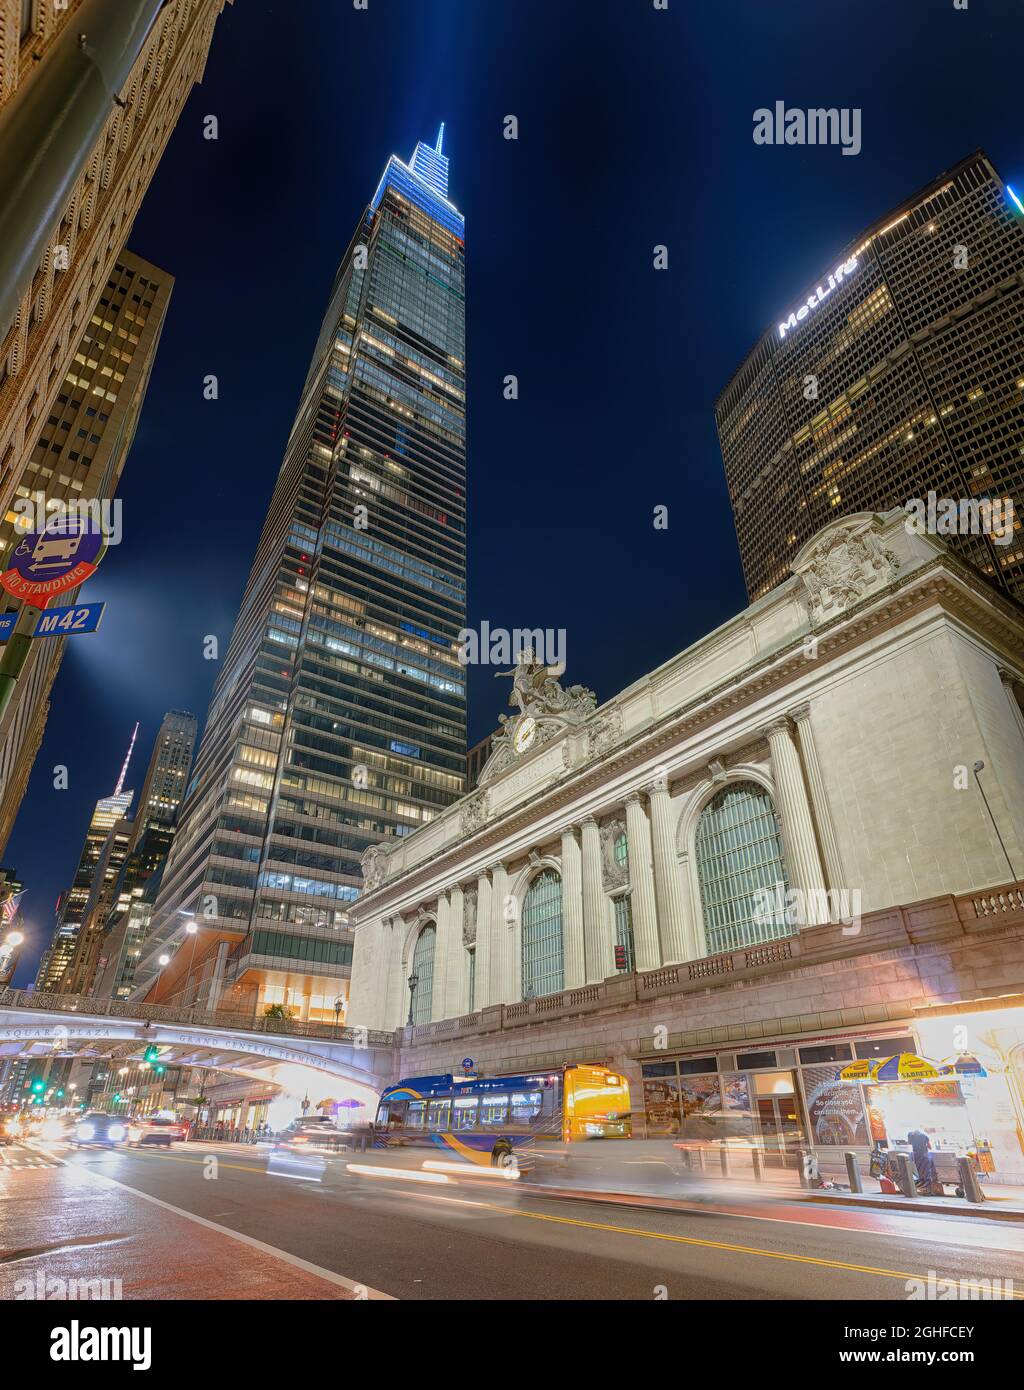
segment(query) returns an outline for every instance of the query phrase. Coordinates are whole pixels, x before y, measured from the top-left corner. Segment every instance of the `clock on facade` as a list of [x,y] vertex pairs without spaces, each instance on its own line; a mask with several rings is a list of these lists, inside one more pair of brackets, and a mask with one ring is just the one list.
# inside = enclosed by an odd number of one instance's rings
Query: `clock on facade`
[[537,728],[536,721],[532,716],[525,716],[518,725],[514,737],[514,746],[516,754],[526,752],[535,740]]

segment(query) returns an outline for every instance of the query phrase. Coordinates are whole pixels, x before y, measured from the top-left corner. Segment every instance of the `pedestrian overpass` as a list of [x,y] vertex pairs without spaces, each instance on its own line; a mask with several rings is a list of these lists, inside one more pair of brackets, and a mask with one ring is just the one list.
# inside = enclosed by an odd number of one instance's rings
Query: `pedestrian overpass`
[[356,1102],[372,1117],[380,1091],[394,1080],[394,1039],[391,1033],[286,1019],[242,1017],[226,1013],[61,994],[8,989],[0,991],[0,1062],[14,1059],[95,1061],[115,1066],[142,1063],[147,1047],[158,1046],[162,1066],[198,1068],[245,1077],[279,1088],[282,1095],[308,1097],[313,1106],[325,1099]]

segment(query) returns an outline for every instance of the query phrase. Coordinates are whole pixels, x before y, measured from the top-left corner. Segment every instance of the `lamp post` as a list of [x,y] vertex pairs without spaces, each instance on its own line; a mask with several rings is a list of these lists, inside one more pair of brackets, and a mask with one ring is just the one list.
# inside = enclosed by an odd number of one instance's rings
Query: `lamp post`
[[194,920],[190,920],[186,925],[186,933],[192,937],[192,944],[189,969],[186,981],[186,995],[191,981],[191,976],[194,964],[195,951],[198,931],[198,927]]
[[979,760],[974,763],[973,768],[977,785],[1009,869],[1012,881],[1016,881],[1016,875],[1005,845],[987,798],[986,794],[980,780],[980,773],[985,767],[984,761]]
[[340,1015],[345,1003],[344,997],[339,995],[335,998],[333,1008],[334,1007],[336,1031],[338,1030]]
[[410,991],[410,999],[407,1026],[411,1027],[414,1026],[413,1016],[415,992],[419,982],[419,978],[417,973],[413,972],[408,978],[408,983]]

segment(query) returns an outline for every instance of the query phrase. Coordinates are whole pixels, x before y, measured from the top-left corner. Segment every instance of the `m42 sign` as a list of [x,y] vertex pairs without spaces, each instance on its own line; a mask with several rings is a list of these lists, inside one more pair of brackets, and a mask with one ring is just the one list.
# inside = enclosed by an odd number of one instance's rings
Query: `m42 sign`
[[95,632],[98,628],[105,608],[105,603],[99,602],[44,610],[40,616],[33,634],[34,637],[51,636],[63,636],[71,634]]

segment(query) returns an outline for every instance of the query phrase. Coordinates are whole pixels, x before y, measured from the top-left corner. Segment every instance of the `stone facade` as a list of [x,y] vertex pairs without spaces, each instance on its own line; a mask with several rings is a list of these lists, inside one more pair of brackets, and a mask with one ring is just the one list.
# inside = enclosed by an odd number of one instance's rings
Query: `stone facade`
[[[1021,708],[1024,617],[936,541],[908,532],[902,512],[842,519],[810,542],[795,560],[793,578],[724,626],[558,735],[510,756],[472,793],[413,836],[377,852],[367,889],[351,910],[355,941],[349,1023],[396,1031],[401,1076],[457,1070],[467,1054],[483,1073],[515,1073],[576,1061],[602,1061],[626,1074],[642,1095],[645,1061],[708,1053],[723,1076],[745,1053],[762,1048],[802,1086],[807,1049],[827,1040],[845,1057],[876,1039],[916,1039],[919,1013],[1024,992],[1024,721]],[[705,834],[709,807],[736,788],[768,807],[761,838],[777,829],[776,889],[794,911],[762,928],[760,917],[735,930],[717,904]],[[527,940],[532,884],[553,871],[560,883],[561,972],[553,989],[531,989]],[[1010,1032],[991,1042],[1007,1075],[1024,1064]],[[528,699],[506,724],[508,748],[530,712]],[[725,861],[757,850],[723,835]],[[628,917],[630,959],[622,961],[622,921]],[[958,1050],[940,1027],[933,1035],[949,1054]]]

